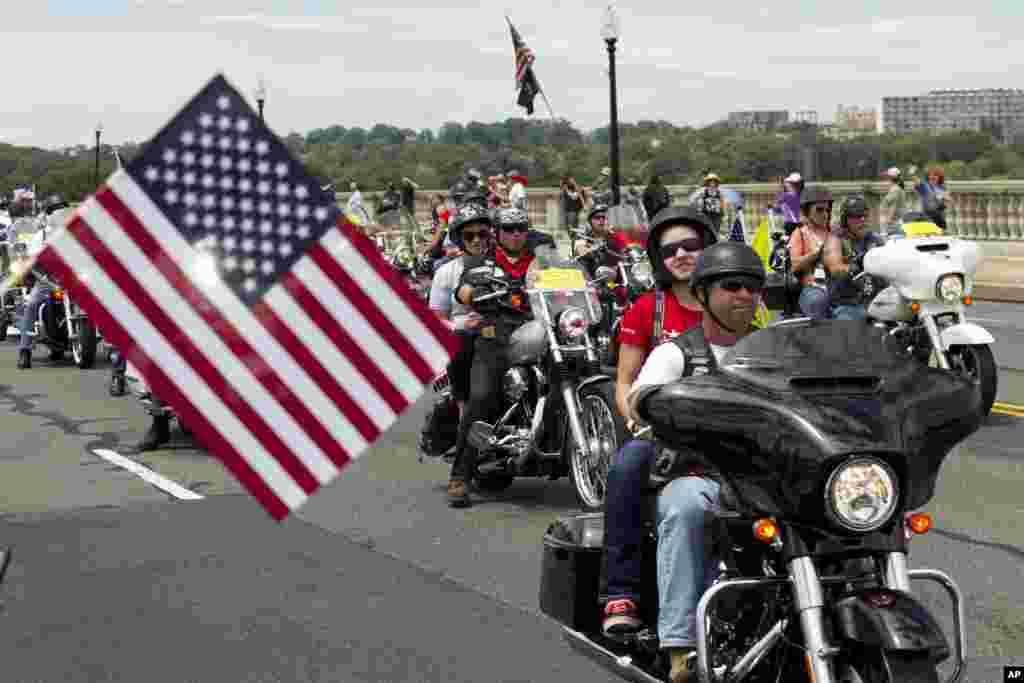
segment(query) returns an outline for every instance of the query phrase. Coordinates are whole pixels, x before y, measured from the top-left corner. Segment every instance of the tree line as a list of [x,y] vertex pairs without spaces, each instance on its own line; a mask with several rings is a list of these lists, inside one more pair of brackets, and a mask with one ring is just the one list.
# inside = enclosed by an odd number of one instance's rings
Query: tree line
[[[666,184],[694,184],[708,171],[714,171],[726,182],[768,182],[796,170],[811,180],[872,180],[887,167],[943,165],[947,179],[985,179],[1024,178],[1024,144],[1002,145],[990,130],[908,134],[872,134],[839,139],[820,128],[798,123],[768,131],[742,130],[720,123],[700,128],[673,125],[663,120],[620,124],[620,165],[623,182],[642,186],[655,174]],[[596,181],[602,168],[609,165],[609,128],[581,131],[565,119],[551,120],[510,118],[502,122],[447,122],[438,129],[415,130],[379,123],[368,129],[337,125],[284,136],[284,142],[324,184],[331,183],[341,192],[354,180],[365,190],[379,190],[407,175],[425,189],[445,189],[472,166],[486,175],[517,170],[534,186],[557,186],[561,178],[569,174],[585,185]],[[94,150],[80,148],[72,153],[0,144],[0,192],[9,197],[14,187],[36,185],[39,196],[58,193],[77,201],[94,190]],[[115,167],[111,146],[102,146],[99,178],[106,178]],[[123,159],[128,162],[145,145],[130,143],[117,147]]]

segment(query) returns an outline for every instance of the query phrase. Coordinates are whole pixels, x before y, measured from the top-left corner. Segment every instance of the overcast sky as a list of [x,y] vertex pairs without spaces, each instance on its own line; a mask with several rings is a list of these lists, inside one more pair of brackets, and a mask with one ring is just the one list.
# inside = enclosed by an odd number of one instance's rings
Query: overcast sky
[[[606,124],[608,115],[607,52],[598,32],[605,0],[516,0],[507,4],[448,0],[441,6],[398,0],[382,0],[380,6],[352,7],[345,1],[139,0],[53,0],[8,7],[0,29],[7,81],[0,109],[0,141],[52,148],[93,142],[96,122],[103,122],[105,143],[147,139],[218,70],[248,94],[263,76],[267,84],[266,118],[279,135],[335,125],[369,127],[379,122],[416,129],[437,128],[447,120],[496,122],[523,114],[515,104],[512,47],[503,15],[507,12],[537,57],[536,72],[556,114],[586,131]],[[617,3],[623,28],[618,53],[620,122],[662,118],[677,124],[705,125],[736,109],[817,109],[823,119],[832,120],[838,104],[880,107],[882,96],[923,93],[932,88],[1024,87],[1024,3],[1019,0],[903,2],[804,0],[768,3],[625,0]],[[540,98],[535,116],[548,116]]]

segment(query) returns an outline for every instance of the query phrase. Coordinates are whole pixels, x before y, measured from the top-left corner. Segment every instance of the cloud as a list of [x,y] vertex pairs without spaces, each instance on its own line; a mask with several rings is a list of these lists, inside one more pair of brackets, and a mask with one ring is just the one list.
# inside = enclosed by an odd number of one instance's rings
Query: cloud
[[275,31],[312,31],[321,33],[342,34],[362,34],[370,30],[369,25],[350,22],[340,17],[323,17],[291,16],[260,14],[249,14],[247,15],[216,15],[201,18],[200,23],[206,25],[231,25],[252,26]]

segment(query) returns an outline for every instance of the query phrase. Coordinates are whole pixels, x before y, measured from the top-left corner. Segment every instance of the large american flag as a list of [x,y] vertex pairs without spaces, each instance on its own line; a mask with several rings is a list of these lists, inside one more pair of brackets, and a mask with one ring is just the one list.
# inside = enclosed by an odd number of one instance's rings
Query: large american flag
[[40,255],[39,264],[62,280],[107,337],[135,365],[160,397],[171,404],[202,444],[219,457],[275,519],[282,519],[371,445],[421,393],[449,361],[456,342],[381,257],[375,246],[340,215],[333,196],[325,192],[221,75],[214,77],[126,168],[115,172]]

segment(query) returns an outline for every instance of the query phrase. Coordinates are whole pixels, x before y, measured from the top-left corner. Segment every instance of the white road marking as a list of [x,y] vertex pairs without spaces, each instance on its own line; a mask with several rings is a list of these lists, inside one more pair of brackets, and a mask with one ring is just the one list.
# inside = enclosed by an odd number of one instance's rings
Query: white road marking
[[183,487],[135,461],[110,450],[104,449],[96,449],[92,452],[99,457],[131,472],[150,484],[181,500],[196,500],[203,499],[203,496]]

